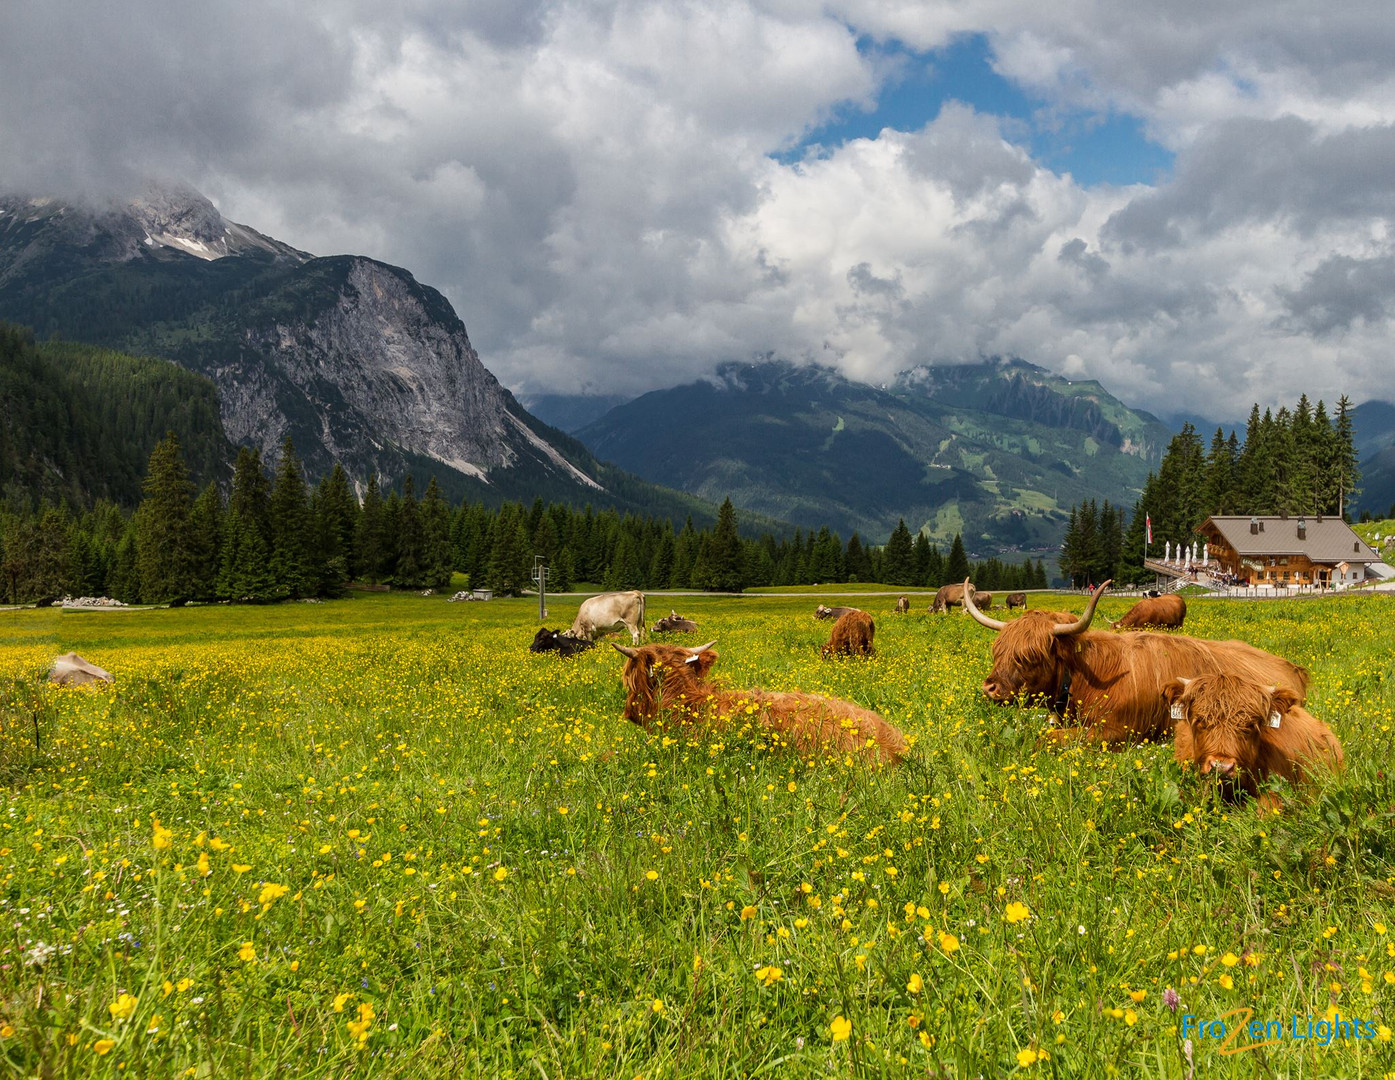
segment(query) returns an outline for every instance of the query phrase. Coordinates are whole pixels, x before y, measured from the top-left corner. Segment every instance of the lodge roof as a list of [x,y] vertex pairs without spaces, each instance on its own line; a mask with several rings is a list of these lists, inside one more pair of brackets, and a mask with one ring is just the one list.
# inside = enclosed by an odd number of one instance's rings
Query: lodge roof
[[[1354,564],[1379,562],[1380,556],[1359,538],[1340,517],[1326,516],[1320,519],[1310,516],[1290,517],[1238,515],[1210,517],[1200,528],[1213,527],[1224,542],[1242,556],[1303,555],[1314,563],[1335,564],[1343,561]],[[1298,526],[1301,521],[1305,527],[1306,538],[1299,539]],[[1251,521],[1263,525],[1258,533],[1251,533]]]

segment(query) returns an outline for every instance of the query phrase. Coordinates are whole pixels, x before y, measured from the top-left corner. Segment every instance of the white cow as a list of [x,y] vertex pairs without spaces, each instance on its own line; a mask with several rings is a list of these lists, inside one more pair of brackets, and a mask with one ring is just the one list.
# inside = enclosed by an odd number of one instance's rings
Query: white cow
[[634,590],[602,594],[589,598],[582,603],[569,632],[571,636],[593,641],[603,635],[628,629],[632,635],[633,645],[638,645],[644,628],[645,620],[645,598],[642,592]]
[[108,672],[87,661],[73,651],[56,657],[49,670],[49,681],[62,686],[85,686],[101,682],[110,683],[114,682],[114,677]]

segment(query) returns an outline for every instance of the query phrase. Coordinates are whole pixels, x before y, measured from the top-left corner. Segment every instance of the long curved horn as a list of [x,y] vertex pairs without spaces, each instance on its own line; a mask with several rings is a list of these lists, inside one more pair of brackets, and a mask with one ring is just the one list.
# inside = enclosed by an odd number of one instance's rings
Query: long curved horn
[[1104,581],[1093,593],[1085,611],[1077,622],[1070,624],[1058,624],[1052,628],[1052,635],[1057,636],[1071,636],[1085,631],[1089,626],[1094,616],[1099,599],[1113,580]]
[[977,621],[981,624],[996,631],[1001,631],[1007,626],[1006,622],[1000,621],[987,616],[978,610],[972,600],[973,587],[970,583],[970,579],[966,578],[963,587],[962,602],[965,610]]
[[696,655],[710,648],[716,644],[716,638],[711,641],[696,647],[685,647],[688,651],[694,655]]
[[632,659],[637,657],[639,650],[631,647],[626,647],[613,641],[609,643],[618,651],[627,657]]

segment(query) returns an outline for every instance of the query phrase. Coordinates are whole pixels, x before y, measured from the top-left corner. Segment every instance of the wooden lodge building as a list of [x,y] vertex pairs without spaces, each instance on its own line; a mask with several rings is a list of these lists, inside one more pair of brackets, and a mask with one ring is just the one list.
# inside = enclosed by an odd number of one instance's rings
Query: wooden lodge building
[[1304,516],[1211,516],[1197,530],[1208,543],[1211,562],[1218,563],[1220,572],[1252,585],[1341,587],[1360,583],[1388,572],[1378,555],[1339,516]]

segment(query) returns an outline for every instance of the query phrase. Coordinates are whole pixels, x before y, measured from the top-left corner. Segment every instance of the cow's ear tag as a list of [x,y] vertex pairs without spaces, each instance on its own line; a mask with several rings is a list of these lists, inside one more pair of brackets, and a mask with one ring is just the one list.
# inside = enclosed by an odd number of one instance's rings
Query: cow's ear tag
[[683,662],[686,664],[692,664],[696,662],[700,659],[700,654],[693,654]]
[[1175,720],[1183,720],[1186,716],[1185,709],[1182,703],[1178,702],[1174,702],[1171,706],[1170,711],[1171,718]]
[[1276,710],[1271,712],[1269,719],[1269,727],[1276,729],[1281,727],[1281,714]]

